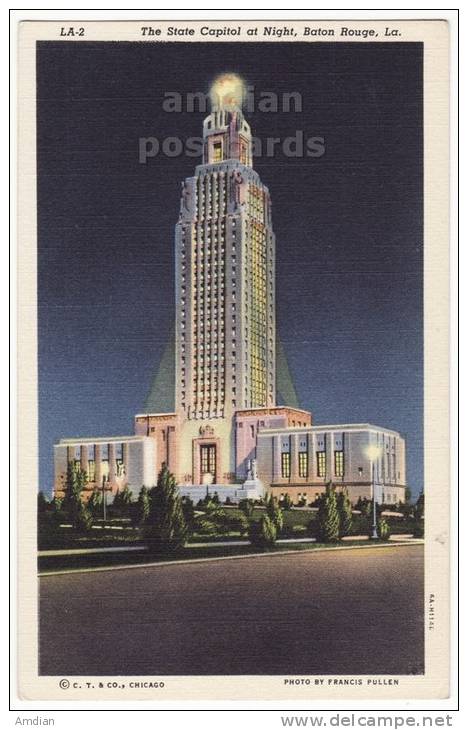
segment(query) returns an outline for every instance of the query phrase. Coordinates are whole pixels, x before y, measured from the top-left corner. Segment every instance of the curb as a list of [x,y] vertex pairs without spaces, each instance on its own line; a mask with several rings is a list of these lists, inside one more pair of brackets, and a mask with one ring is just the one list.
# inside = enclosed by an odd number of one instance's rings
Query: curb
[[[170,561],[163,561],[137,564],[133,565],[103,566],[87,568],[69,569],[54,571],[49,571],[37,574],[39,578],[45,578],[50,576],[67,575],[108,571],[140,569],[146,568],[167,567],[178,565],[184,565],[198,563],[204,563],[217,561],[238,560],[253,558],[265,558],[295,554],[301,551],[286,550],[281,551],[256,553],[243,555],[221,556],[202,558],[185,559]],[[416,538],[411,541],[403,542],[393,542],[377,544],[373,544],[318,548],[308,551],[303,551],[303,553],[314,554],[326,552],[337,552],[345,550],[357,550],[395,548],[408,546],[423,545],[425,540]]]

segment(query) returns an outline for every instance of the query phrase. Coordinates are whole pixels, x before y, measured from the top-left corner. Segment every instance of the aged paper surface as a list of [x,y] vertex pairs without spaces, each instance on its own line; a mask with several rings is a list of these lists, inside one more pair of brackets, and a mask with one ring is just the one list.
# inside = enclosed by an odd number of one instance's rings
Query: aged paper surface
[[[449,695],[448,172],[448,23],[441,21],[221,21],[57,22],[20,24],[19,91],[19,693],[23,699],[346,699],[443,698]],[[171,553],[178,527],[176,508],[159,505],[142,529],[136,501],[141,487],[153,489],[164,467],[174,476],[186,523],[195,526],[186,545]],[[340,541],[342,518],[332,514],[343,493],[350,497],[354,528]],[[156,523],[162,513],[175,524],[164,550],[156,546]],[[70,490],[81,473],[83,514],[70,511]],[[265,495],[272,495],[282,515],[265,507]],[[253,512],[244,519],[238,501],[251,503]],[[53,495],[63,504],[56,517]],[[386,542],[383,523],[394,533]]]

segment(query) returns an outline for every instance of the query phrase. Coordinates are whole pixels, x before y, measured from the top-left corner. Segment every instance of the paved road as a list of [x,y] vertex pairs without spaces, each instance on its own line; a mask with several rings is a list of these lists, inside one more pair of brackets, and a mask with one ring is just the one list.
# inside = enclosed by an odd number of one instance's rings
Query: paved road
[[423,669],[423,549],[422,545],[320,553],[306,552],[280,556],[52,576],[41,578],[40,673],[48,675],[85,675],[272,674],[348,674],[371,673],[395,674],[420,673]]

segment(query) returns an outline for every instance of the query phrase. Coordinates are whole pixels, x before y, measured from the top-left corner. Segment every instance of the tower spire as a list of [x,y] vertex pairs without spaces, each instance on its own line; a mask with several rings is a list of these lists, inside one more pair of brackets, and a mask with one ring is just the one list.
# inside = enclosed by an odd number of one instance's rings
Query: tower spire
[[224,162],[228,160],[236,160],[247,167],[252,167],[252,144],[250,128],[242,113],[242,104],[244,96],[244,85],[242,79],[234,74],[223,74],[214,81],[210,91],[212,110],[209,116],[204,120],[203,129],[203,164],[214,164]]

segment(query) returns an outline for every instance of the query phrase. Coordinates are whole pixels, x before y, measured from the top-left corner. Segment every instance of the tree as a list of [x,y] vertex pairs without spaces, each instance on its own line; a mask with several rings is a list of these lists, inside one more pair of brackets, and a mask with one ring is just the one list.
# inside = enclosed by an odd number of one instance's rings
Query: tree
[[352,508],[347,489],[343,489],[337,496],[337,506],[339,517],[339,534],[340,538],[350,534],[352,528],[353,520]]
[[239,501],[239,505],[238,505],[241,512],[249,519],[253,516],[254,508],[254,503],[252,500],[248,499],[243,499]]
[[278,533],[282,530],[283,526],[283,516],[282,511],[278,506],[276,498],[271,493],[266,499],[266,510],[267,514],[270,519],[274,524]]
[[276,541],[277,530],[275,525],[271,519],[265,515],[260,518],[260,521],[251,521],[249,528],[249,540],[253,546],[263,549],[267,549],[273,547]]
[[61,505],[61,509],[65,514],[66,518],[70,520],[73,526],[78,530],[87,529],[86,524],[91,515],[82,501],[82,494],[87,482],[87,476],[86,471],[82,470],[79,465],[75,465],[73,462],[69,462],[67,469],[64,498]]
[[415,522],[414,533],[414,537],[424,537],[424,493],[425,492],[421,491],[418,498],[414,508],[414,516]]
[[418,499],[415,505],[414,512],[414,516],[416,521],[421,521],[424,517],[424,491],[421,491],[418,497]]
[[159,472],[157,486],[150,491],[150,509],[147,524],[146,535],[151,549],[156,552],[171,552],[176,551],[183,547],[188,535],[188,527],[184,516],[181,499],[177,489],[175,477],[169,471],[165,465]]
[[49,507],[49,503],[47,499],[42,491],[39,491],[37,497],[37,507],[38,515],[47,511]]
[[339,541],[340,520],[337,507],[336,491],[330,482],[326,488],[325,492],[322,496],[319,507],[317,518],[319,539],[326,543]]
[[140,490],[137,502],[135,503],[135,507],[133,513],[133,520],[134,524],[138,525],[142,525],[146,524],[149,516],[150,510],[150,495],[148,489],[143,485]]
[[92,514],[85,504],[81,500],[76,510],[75,515],[74,522],[74,526],[78,531],[86,532],[91,529],[93,522]]
[[411,490],[407,485],[405,488],[405,503],[409,503],[411,500],[412,495]]

